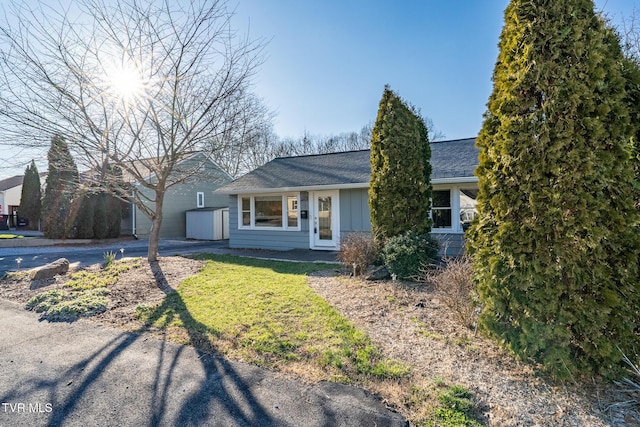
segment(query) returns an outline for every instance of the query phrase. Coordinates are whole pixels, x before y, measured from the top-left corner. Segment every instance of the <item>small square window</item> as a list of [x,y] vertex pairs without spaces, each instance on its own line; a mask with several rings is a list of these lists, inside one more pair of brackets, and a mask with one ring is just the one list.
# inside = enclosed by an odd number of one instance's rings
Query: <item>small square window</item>
[[197,192],[197,208],[202,208],[205,206],[204,197],[204,192]]

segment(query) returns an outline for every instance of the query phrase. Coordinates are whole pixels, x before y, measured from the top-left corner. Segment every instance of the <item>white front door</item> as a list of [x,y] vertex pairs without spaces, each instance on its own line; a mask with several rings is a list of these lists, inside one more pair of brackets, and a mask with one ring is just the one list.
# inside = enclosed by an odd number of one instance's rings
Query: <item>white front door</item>
[[315,192],[311,194],[311,211],[312,215],[310,227],[312,249],[318,249],[337,250],[338,248],[340,234],[339,225],[339,196],[337,191],[325,191],[321,192]]

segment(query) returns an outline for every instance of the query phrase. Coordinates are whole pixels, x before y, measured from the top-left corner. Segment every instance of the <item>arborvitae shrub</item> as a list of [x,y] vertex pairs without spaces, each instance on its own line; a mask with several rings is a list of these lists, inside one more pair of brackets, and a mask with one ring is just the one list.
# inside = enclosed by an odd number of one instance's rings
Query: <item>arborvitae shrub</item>
[[427,233],[431,230],[430,208],[432,187],[430,182],[431,170],[430,158],[431,154],[428,138],[428,131],[424,120],[415,109],[406,103],[386,86],[379,107],[376,122],[372,132],[371,155],[371,176],[369,192],[370,214],[373,232],[378,244],[383,246],[385,239],[413,230],[422,233]]
[[618,346],[629,353],[638,351],[640,292],[638,273],[639,237],[637,232],[638,216],[633,204],[633,172],[629,159],[632,130],[619,41],[596,14],[592,0],[512,0],[505,12],[505,22],[500,41],[500,51],[493,75],[494,86],[477,143],[481,151],[477,175],[479,180],[478,219],[467,233],[468,243],[474,262],[474,274],[483,307],[479,323],[485,331],[523,358],[537,360],[558,377],[599,374],[614,375],[622,369]]
[[400,235],[388,238],[385,242],[382,253],[383,259],[390,273],[399,279],[408,280],[417,280],[420,276],[422,271],[435,263],[437,259],[439,246],[437,240],[427,233],[419,233],[414,231],[410,231]]

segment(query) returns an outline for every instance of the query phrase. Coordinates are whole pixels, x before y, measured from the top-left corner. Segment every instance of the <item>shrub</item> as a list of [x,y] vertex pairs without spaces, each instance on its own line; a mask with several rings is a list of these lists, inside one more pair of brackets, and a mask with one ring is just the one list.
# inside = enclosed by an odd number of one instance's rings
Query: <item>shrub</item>
[[348,234],[340,243],[340,252],[338,257],[339,261],[352,271],[354,276],[365,274],[368,267],[378,259],[378,253],[376,249],[374,239],[370,234],[361,232]]
[[424,281],[432,283],[438,291],[445,306],[450,309],[462,326],[471,327],[475,326],[475,311],[479,304],[475,283],[473,281],[473,272],[471,259],[467,255],[457,258],[447,258],[445,264],[434,269],[430,268],[424,270]]
[[411,231],[392,237],[386,240],[383,250],[383,259],[391,274],[400,279],[416,280],[420,277],[420,273],[425,265],[433,264],[437,258],[438,248],[438,242],[428,234]]
[[103,256],[105,264],[105,268],[107,268],[115,261],[116,257],[116,252],[110,251],[103,253]]

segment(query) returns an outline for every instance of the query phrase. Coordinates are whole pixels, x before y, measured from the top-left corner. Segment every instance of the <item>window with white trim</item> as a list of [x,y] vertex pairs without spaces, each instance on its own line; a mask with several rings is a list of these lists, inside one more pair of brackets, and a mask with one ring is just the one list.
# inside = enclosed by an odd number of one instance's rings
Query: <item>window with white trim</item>
[[202,208],[205,206],[204,199],[204,192],[197,192],[197,208]]
[[267,195],[239,196],[238,204],[239,208],[239,228],[252,229],[258,229],[267,228],[285,230],[300,230],[299,215],[299,194],[285,194],[283,195]]
[[432,228],[452,228],[452,213],[451,190],[434,190],[432,194],[432,216],[433,224]]

